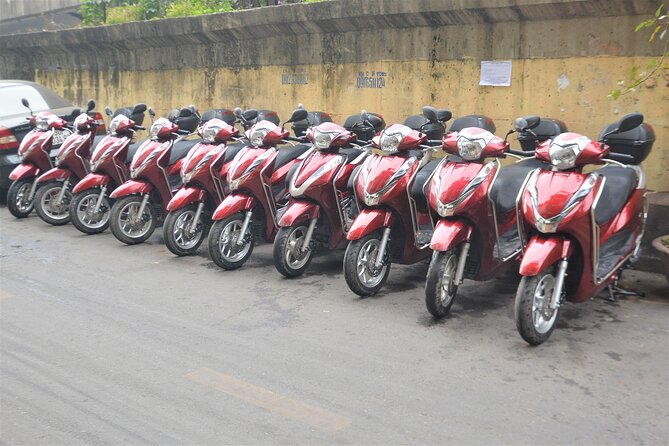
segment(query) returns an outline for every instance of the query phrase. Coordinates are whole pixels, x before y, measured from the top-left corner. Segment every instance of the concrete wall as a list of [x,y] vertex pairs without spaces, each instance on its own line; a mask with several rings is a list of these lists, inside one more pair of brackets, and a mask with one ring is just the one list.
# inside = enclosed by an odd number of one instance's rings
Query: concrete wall
[[[299,101],[309,109],[328,111],[339,121],[363,108],[382,113],[388,122],[397,121],[429,104],[450,108],[456,116],[475,112],[491,116],[502,135],[517,115],[536,113],[565,120],[571,130],[595,137],[603,126],[630,111],[643,111],[659,137],[646,164],[650,189],[669,191],[669,87],[652,82],[615,102],[606,97],[619,79],[626,78],[632,65],[644,66],[662,51],[660,43],[648,44],[647,34],[634,32],[634,26],[656,10],[656,0],[335,0],[312,4],[287,5],[232,13],[64,31],[11,36],[0,39],[0,77],[33,78],[81,104],[91,97],[111,106],[145,101],[162,113],[175,106],[193,103],[200,108],[246,106],[274,108],[285,118]],[[482,87],[478,85],[480,60],[513,60],[511,87]],[[377,88],[359,88],[375,84]]]
[[68,8],[80,5],[81,0],[0,0],[0,21],[4,21],[51,11]]

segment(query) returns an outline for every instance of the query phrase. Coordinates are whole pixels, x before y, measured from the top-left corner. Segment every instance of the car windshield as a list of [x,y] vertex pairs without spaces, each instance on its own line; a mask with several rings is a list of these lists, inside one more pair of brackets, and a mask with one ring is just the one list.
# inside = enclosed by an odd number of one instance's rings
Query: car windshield
[[29,102],[31,109],[36,112],[69,106],[68,102],[54,93],[47,90],[43,92],[29,85],[13,85],[0,88],[0,117],[8,117],[18,115],[28,115],[30,111],[22,105],[21,99],[26,98]]

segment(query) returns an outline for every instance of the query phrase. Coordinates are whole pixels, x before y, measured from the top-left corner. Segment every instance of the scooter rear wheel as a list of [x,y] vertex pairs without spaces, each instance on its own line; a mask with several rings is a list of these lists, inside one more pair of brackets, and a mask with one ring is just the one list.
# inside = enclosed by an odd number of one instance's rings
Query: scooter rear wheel
[[448,314],[456,296],[458,287],[455,283],[455,278],[458,261],[457,249],[453,249],[443,252],[434,251],[427,274],[425,290],[425,300],[427,309],[434,318],[442,318]]
[[163,227],[163,234],[165,243],[168,249],[174,254],[178,256],[186,256],[195,254],[205,238],[206,232],[206,227],[200,216],[201,221],[196,223],[195,231],[191,233],[190,228],[196,213],[197,205],[191,205],[169,213],[166,218]]
[[154,212],[154,208],[149,201],[145,207],[142,216],[137,216],[142,201],[142,197],[137,195],[131,195],[123,198],[115,202],[111,210],[110,225],[112,232],[117,239],[122,242],[129,245],[138,244],[144,242],[151,236],[155,229],[157,222],[157,218]]
[[73,226],[80,231],[86,234],[96,234],[104,232],[109,226],[111,207],[109,200],[107,196],[103,197],[100,208],[97,213],[94,210],[100,195],[101,190],[97,188],[93,189],[88,189],[74,196],[70,204],[70,216]]
[[[232,270],[241,267],[250,257],[253,251],[254,245],[252,226],[253,222],[249,224],[245,234],[241,234],[241,229],[243,224],[244,218],[243,214],[239,213],[213,223],[208,239],[208,245],[210,256],[217,265],[227,270]],[[237,244],[241,236],[244,240],[242,244]]]
[[549,338],[557,323],[559,315],[559,307],[555,309],[549,308],[555,280],[552,267],[534,276],[525,276],[521,279],[516,296],[514,309],[517,330],[523,339],[531,345],[538,345],[544,342]]
[[344,258],[344,275],[347,284],[352,291],[362,297],[364,297],[375,294],[381,289],[388,277],[390,268],[390,261],[384,261],[379,269],[375,265],[376,259],[380,245],[381,237],[380,232],[376,232],[363,237],[362,239],[351,241],[348,246]]
[[273,247],[273,256],[276,269],[285,277],[295,277],[301,275],[308,267],[313,257],[313,250],[309,247],[302,251],[303,245],[302,245],[308,229],[306,225],[302,224],[298,224],[292,227],[280,228],[275,239]]
[[7,195],[7,205],[8,209],[13,216],[17,218],[26,218],[32,211],[34,207],[34,201],[29,201],[28,199],[34,178],[26,179],[15,181],[9,187]]
[[57,226],[66,224],[70,221],[69,206],[72,198],[72,194],[69,186],[64,193],[61,202],[58,202],[58,197],[60,194],[63,186],[63,182],[52,181],[38,187],[34,200],[36,213],[44,222]]

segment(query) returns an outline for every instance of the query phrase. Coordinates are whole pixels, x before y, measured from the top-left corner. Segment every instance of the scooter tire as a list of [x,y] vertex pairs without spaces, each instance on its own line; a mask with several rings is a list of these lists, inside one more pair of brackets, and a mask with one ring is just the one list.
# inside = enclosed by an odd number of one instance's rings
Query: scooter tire
[[382,271],[374,277],[374,281],[369,284],[363,283],[358,272],[358,263],[361,252],[371,244],[377,244],[377,250],[380,243],[381,235],[379,231],[366,235],[366,236],[358,240],[351,241],[348,246],[345,253],[343,267],[345,280],[350,289],[356,294],[362,297],[366,297],[377,293],[385,283],[389,274],[391,264],[389,262],[382,267]]
[[[209,233],[208,240],[208,248],[210,256],[216,265],[226,270],[232,270],[237,269],[243,265],[250,257],[253,251],[254,245],[253,237],[244,245],[244,249],[241,256],[231,257],[224,255],[220,246],[221,237],[226,228],[231,225],[242,225],[244,218],[243,214],[238,213],[214,222]],[[252,220],[247,228],[247,232],[253,233]]]
[[34,178],[19,180],[13,182],[8,189],[6,203],[9,211],[15,218],[27,218],[34,209],[34,199],[27,207],[19,205],[18,202],[22,198],[22,194],[29,193]]
[[304,234],[308,228],[303,224],[298,224],[291,227],[280,228],[275,239],[273,246],[273,254],[274,264],[278,272],[288,278],[296,277],[302,274],[309,266],[313,257],[313,251],[310,247],[305,254],[306,257],[298,261],[299,266],[295,267],[291,265],[288,259],[288,254],[287,250],[289,249],[288,243],[290,238],[295,231],[302,230]]
[[136,195],[132,195],[121,198],[112,205],[110,220],[110,227],[113,234],[119,241],[128,245],[133,245],[142,243],[148,239],[153,233],[157,224],[157,218],[152,203],[148,202],[145,208],[145,212],[148,212],[150,216],[150,224],[146,231],[139,236],[134,237],[129,235],[124,231],[120,220],[122,211],[130,204],[134,202],[141,203],[143,197]]
[[[524,276],[520,281],[515,300],[514,311],[516,326],[519,333],[524,340],[529,344],[534,346],[542,344],[549,338],[557,324],[559,317],[560,308],[553,310],[550,320],[546,322],[546,327],[537,327],[537,323],[534,316],[538,306],[535,300],[542,289],[543,280],[548,276],[553,277],[550,269],[540,273],[535,276]],[[550,300],[550,296],[546,296],[545,284],[543,288],[544,298]]]
[[456,296],[458,287],[454,282],[458,259],[457,249],[453,249],[443,252],[434,251],[430,263],[426,279],[425,292],[425,298],[426,306],[430,314],[436,319],[442,318],[448,314]]
[[34,198],[34,204],[37,215],[46,223],[56,226],[64,225],[70,222],[69,206],[72,198],[72,194],[69,188],[64,192],[63,199],[67,203],[63,205],[67,210],[61,218],[55,218],[45,209],[44,205],[45,196],[49,193],[57,192],[59,193],[64,183],[57,181],[51,181],[39,186]]
[[178,256],[185,256],[194,255],[197,251],[206,237],[206,232],[207,228],[203,220],[199,224],[200,228],[198,234],[198,238],[195,242],[195,244],[190,245],[186,248],[176,240],[175,231],[176,226],[182,216],[187,213],[196,214],[197,205],[191,205],[168,213],[163,225],[163,235],[166,247],[174,254]]
[[107,208],[107,219],[104,225],[92,227],[81,221],[78,215],[78,208],[82,201],[92,195],[100,196],[99,195],[101,191],[98,187],[93,189],[88,189],[74,196],[70,204],[70,209],[69,209],[71,221],[74,227],[81,232],[90,235],[102,233],[109,227],[111,208],[110,200],[107,196],[103,199]]

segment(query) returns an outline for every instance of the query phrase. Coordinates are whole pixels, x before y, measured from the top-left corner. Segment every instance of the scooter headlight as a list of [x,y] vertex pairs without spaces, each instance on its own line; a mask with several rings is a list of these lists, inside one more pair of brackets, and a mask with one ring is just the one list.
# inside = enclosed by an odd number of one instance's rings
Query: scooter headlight
[[560,170],[570,169],[574,167],[579,151],[578,145],[574,144],[563,146],[552,144],[549,148],[549,155],[553,166]]
[[479,139],[471,140],[465,137],[460,137],[457,141],[458,153],[464,160],[471,161],[479,159],[485,147],[485,141]]
[[398,133],[392,134],[387,134],[384,132],[380,138],[380,149],[387,153],[393,153],[397,152],[400,144],[403,138],[403,135]]
[[329,133],[321,132],[317,129],[315,130],[314,145],[319,149],[325,149],[329,148],[333,140],[333,135]]
[[43,119],[37,118],[35,121],[35,126],[37,129],[45,131],[48,130],[49,126],[49,122],[45,119]]
[[149,139],[156,140],[159,132],[164,126],[164,124],[160,122],[155,122],[151,127],[149,133]]
[[215,138],[218,133],[221,129],[221,127],[215,126],[207,126],[204,130],[202,134],[203,142],[210,144],[211,144],[215,142]]
[[122,115],[118,115],[113,119],[112,120],[109,127],[109,133],[111,134],[116,133],[119,124],[124,117]]
[[263,145],[263,141],[266,136],[269,132],[269,129],[265,128],[260,128],[255,130],[254,130],[252,134],[251,135],[251,139],[250,141],[252,145],[256,147],[260,147]]

